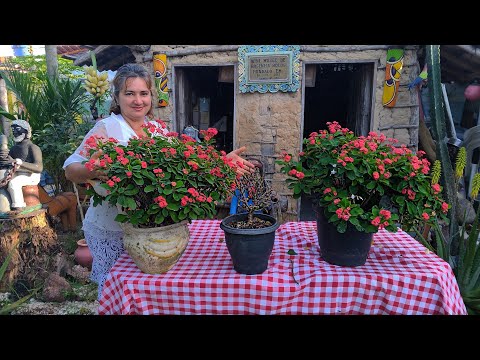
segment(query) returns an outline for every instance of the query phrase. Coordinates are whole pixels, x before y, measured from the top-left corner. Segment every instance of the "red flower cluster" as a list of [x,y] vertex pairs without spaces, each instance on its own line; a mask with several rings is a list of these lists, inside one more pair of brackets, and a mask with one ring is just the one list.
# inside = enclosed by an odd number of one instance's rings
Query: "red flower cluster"
[[215,150],[213,136],[217,134],[217,130],[212,128],[205,131],[204,142],[197,142],[189,136],[182,135],[179,139],[176,133],[169,133],[165,136],[160,135],[157,127],[150,124],[144,129],[149,138],[132,138],[126,146],[120,145],[117,140],[94,137],[87,139],[88,152],[90,156],[99,149],[103,151],[99,159],[89,161],[84,164],[89,170],[100,169],[108,175],[109,180],[99,185],[108,191],[106,196],[101,196],[92,189],[88,192],[93,196],[95,205],[102,201],[107,201],[113,205],[120,205],[123,211],[117,216],[116,220],[144,227],[163,226],[187,219],[212,218],[216,215],[216,204],[230,196],[235,187],[236,167],[223,151]]
[[348,221],[360,231],[367,232],[375,232],[383,228],[395,232],[399,224],[408,231],[419,222],[432,221],[435,216],[447,221],[446,216],[449,206],[440,196],[442,189],[440,185],[431,182],[429,161],[423,157],[425,153],[421,151],[414,153],[404,145],[397,146],[398,141],[374,132],[365,137],[357,137],[348,128],[343,128],[336,122],[328,122],[328,129],[312,133],[304,142],[304,149],[298,156],[298,161],[293,161],[291,154],[283,153],[283,158],[276,163],[281,165],[281,171],[289,176],[287,182],[297,198],[304,194],[311,196],[315,204],[322,208],[330,222],[336,224],[338,232],[345,232]]

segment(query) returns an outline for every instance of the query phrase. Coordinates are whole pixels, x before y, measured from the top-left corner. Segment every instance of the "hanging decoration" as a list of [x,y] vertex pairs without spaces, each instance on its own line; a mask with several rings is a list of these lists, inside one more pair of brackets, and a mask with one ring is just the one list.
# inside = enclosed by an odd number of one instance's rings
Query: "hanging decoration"
[[167,59],[166,54],[163,54],[154,52],[153,57],[155,77],[155,85],[157,90],[158,96],[158,106],[163,107],[167,106],[169,102],[168,101],[169,99],[167,83],[166,65]]
[[412,82],[408,84],[408,89],[410,90],[418,86],[419,86],[420,89],[424,83],[425,85],[428,77],[428,69],[427,64],[425,64],[422,71],[420,73]]
[[404,49],[397,48],[387,50],[387,58],[385,74],[385,78],[383,96],[382,102],[384,106],[389,107],[394,107],[397,99],[399,85],[401,72],[403,67],[404,53]]

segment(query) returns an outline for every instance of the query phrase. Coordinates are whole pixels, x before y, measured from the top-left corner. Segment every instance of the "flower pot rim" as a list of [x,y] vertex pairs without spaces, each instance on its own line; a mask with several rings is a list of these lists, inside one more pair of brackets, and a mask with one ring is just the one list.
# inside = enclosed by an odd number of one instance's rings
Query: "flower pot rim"
[[176,228],[176,227],[188,225],[191,222],[187,219],[186,219],[179,222],[168,225],[163,226],[149,227],[139,227],[134,225],[129,222],[127,222],[123,223],[119,222],[120,227],[125,231],[127,229],[134,229],[138,231],[147,231],[145,232],[152,231],[156,231],[151,229],[161,229],[166,230]]
[[76,242],[78,246],[88,246],[87,242],[86,242],[85,238],[81,239],[80,239]]
[[220,228],[226,232],[233,234],[251,235],[255,235],[268,233],[276,231],[280,225],[280,222],[274,217],[270,215],[266,214],[255,214],[253,215],[260,218],[260,219],[272,221],[274,225],[267,227],[255,229],[241,229],[235,228],[228,226],[228,223],[233,222],[235,218],[240,218],[248,216],[245,212],[241,214],[233,214],[226,217],[222,220],[220,224]]

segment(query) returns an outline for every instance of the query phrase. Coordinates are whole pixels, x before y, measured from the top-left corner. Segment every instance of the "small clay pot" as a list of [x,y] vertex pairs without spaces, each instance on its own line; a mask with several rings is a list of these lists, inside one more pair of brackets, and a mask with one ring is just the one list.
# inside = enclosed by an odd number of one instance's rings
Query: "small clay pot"
[[76,262],[80,265],[84,267],[87,267],[90,271],[92,266],[93,258],[87,244],[85,239],[81,239],[76,242],[78,246],[74,253],[74,257]]

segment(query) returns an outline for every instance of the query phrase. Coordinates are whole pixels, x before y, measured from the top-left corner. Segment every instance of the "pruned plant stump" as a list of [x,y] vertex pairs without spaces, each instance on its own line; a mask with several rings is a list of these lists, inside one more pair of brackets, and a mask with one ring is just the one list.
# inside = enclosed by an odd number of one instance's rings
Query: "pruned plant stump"
[[0,291],[7,290],[10,286],[14,286],[18,283],[22,284],[25,290],[32,289],[42,284],[50,272],[55,271],[55,264],[53,260],[54,256],[60,251],[60,247],[57,241],[57,234],[50,226],[47,218],[45,209],[40,209],[30,213],[0,220],[0,264],[2,264],[11,250],[14,249],[6,273],[0,281]]

